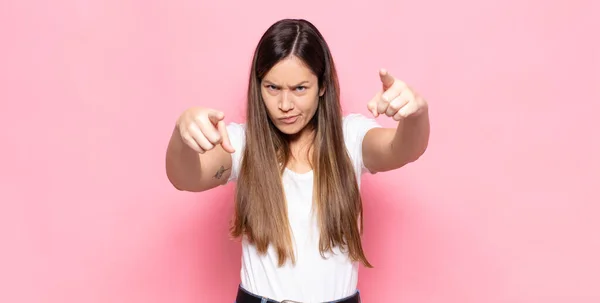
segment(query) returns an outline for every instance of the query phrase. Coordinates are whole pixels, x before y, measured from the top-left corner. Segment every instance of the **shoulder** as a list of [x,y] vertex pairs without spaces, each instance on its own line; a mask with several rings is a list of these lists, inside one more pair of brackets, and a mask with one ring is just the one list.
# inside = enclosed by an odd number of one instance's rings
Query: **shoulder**
[[242,150],[245,144],[245,135],[246,127],[245,123],[230,122],[226,127],[228,137],[236,152],[234,153],[236,154]]
[[374,118],[370,118],[364,115],[357,113],[351,113],[343,117],[343,131],[345,144],[351,160],[358,175],[368,171],[364,165],[363,161],[362,148],[363,140],[368,131],[372,129],[382,127]]
[[241,123],[231,122],[226,126],[229,137],[230,135],[230,139],[233,137],[237,138],[240,137],[244,137],[245,135],[245,127],[246,129],[245,123]]
[[226,127],[228,136],[231,143],[235,151],[231,156],[232,158],[232,170],[228,182],[236,180],[239,174],[241,162],[243,151],[245,144],[245,133],[246,127],[245,123],[230,122]]
[[373,118],[371,118],[359,113],[351,113],[344,116],[342,120],[343,132],[346,140],[354,140],[359,139],[362,143],[362,137],[371,129],[376,128],[382,126]]

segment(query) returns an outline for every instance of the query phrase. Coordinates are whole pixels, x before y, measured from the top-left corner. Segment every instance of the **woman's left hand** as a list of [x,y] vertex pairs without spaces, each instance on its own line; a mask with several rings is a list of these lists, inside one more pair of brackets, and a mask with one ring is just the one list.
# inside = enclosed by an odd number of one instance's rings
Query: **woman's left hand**
[[376,117],[383,113],[397,121],[410,117],[414,117],[422,113],[427,110],[427,103],[424,99],[405,83],[391,76],[385,69],[381,69],[379,73],[383,87],[368,104],[369,111]]

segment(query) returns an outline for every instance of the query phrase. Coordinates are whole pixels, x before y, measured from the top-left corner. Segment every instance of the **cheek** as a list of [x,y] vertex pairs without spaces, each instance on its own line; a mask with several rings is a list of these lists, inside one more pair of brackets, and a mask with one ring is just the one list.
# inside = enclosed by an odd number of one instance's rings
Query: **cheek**
[[270,114],[274,112],[278,109],[277,98],[274,96],[270,95],[267,93],[262,93],[263,101],[267,109]]
[[301,98],[299,98],[299,102],[298,103],[301,107],[303,111],[308,112],[313,112],[317,110],[319,100],[318,95],[314,96],[304,96]]

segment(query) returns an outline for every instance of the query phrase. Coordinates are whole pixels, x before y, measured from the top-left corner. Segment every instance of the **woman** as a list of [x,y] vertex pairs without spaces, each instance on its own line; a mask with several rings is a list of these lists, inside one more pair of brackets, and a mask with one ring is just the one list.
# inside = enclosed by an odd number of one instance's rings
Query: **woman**
[[199,192],[236,180],[235,211],[231,234],[242,239],[242,258],[241,281],[236,302],[360,302],[357,286],[358,263],[371,267],[361,246],[362,206],[359,188],[361,174],[393,170],[418,159],[427,147],[429,135],[429,120],[426,102],[404,83],[394,78],[384,70],[379,71],[383,89],[367,104],[374,117],[385,115],[399,122],[396,128],[382,128],[374,119],[358,114],[342,115],[337,74],[329,47],[318,30],[308,21],[286,19],[275,23],[267,30],[259,42],[254,55],[250,75],[246,122],[225,124],[223,111],[197,106],[184,111],[178,119],[167,150],[166,167],[169,180],[179,190]]

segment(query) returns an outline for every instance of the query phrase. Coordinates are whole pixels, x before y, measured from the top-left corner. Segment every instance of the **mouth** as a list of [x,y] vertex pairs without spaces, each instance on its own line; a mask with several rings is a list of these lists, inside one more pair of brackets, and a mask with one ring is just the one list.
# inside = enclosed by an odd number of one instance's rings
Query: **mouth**
[[295,123],[299,116],[300,115],[295,115],[291,116],[288,116],[280,118],[278,119],[282,122],[286,124],[291,124]]

